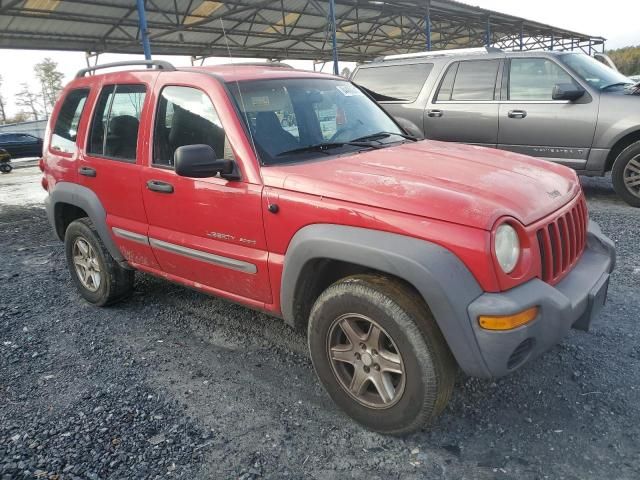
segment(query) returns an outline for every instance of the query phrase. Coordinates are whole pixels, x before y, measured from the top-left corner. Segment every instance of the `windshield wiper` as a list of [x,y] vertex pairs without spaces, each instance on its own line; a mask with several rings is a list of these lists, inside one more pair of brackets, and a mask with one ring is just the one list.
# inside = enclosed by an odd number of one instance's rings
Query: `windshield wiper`
[[346,145],[361,147],[372,148],[376,149],[382,146],[372,144],[367,142],[362,142],[354,140],[355,141],[344,142],[322,143],[310,145],[289,150],[281,152],[276,155],[278,157],[291,154],[309,152],[322,152],[324,153],[328,150],[342,147]]
[[361,137],[354,139],[353,142],[358,142],[362,141],[373,140],[381,138],[387,138],[393,135],[396,135],[412,141],[417,141],[418,139],[413,136],[401,133],[381,131]]
[[619,82],[611,84],[610,84],[600,88],[603,90],[614,87],[621,86],[629,85],[633,85],[633,83],[627,82]]

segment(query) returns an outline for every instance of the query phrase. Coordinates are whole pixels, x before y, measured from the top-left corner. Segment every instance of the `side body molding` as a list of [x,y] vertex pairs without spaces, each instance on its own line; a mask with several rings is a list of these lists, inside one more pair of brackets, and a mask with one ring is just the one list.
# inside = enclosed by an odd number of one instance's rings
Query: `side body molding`
[[58,236],[63,241],[64,235],[56,221],[56,205],[63,203],[73,205],[85,211],[93,223],[102,241],[114,259],[120,263],[127,262],[113,241],[108,227],[106,221],[106,212],[97,196],[92,190],[80,185],[68,182],[58,182],[50,192],[48,197],[45,201],[47,216]]
[[459,258],[443,247],[423,240],[396,234],[360,228],[328,224],[317,224],[304,227],[295,234],[285,254],[281,293],[281,306],[284,320],[291,325],[297,324],[295,302],[296,286],[307,261],[323,258],[353,263],[393,275],[406,281],[415,287],[429,306],[452,352],[461,368],[469,375],[488,376],[488,371],[479,349],[468,315],[467,306],[483,293],[476,280]]

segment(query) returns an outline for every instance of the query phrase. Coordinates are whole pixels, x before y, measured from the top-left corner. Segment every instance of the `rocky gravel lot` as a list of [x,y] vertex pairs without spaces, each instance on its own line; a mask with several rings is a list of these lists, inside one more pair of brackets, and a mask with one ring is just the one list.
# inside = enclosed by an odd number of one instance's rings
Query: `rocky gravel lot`
[[452,402],[437,423],[423,432],[404,438],[385,437],[363,430],[337,411],[314,377],[303,335],[262,314],[143,275],[137,277],[136,292],[129,301],[108,309],[91,308],[75,292],[66,269],[62,245],[54,238],[45,218],[37,168],[24,168],[0,179],[0,479],[45,478],[53,479],[162,478],[201,479],[574,479],[640,479],[640,294],[640,213],[616,199],[608,179],[584,179],[591,215],[618,245],[618,267],[611,280],[609,301],[590,333],[574,332],[554,349],[510,376],[493,382],[459,377]]

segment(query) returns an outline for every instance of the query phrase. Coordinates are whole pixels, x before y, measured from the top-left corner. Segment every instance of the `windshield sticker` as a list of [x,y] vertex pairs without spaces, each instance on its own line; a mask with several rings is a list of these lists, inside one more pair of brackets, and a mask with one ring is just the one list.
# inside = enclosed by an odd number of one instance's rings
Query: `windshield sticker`
[[262,96],[260,97],[251,97],[251,102],[254,107],[260,107],[267,106],[270,104],[269,97],[267,96]]
[[364,96],[364,95],[359,89],[354,86],[350,84],[345,84],[347,85],[341,85],[336,87],[337,90],[343,95],[347,97],[356,96]]

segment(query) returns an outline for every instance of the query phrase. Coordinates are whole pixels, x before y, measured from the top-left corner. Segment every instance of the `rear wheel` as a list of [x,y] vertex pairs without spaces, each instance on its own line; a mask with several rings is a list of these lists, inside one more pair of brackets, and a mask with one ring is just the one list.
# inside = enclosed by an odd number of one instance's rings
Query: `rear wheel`
[[640,207],[640,142],[635,142],[620,153],[614,163],[612,171],[612,180],[615,191],[625,202],[634,207]]
[[90,219],[84,218],[73,221],[68,227],[65,234],[65,248],[67,263],[73,280],[81,295],[88,301],[98,306],[104,306],[115,302],[127,296],[133,290],[134,272],[120,266],[112,257],[101,240]]
[[3,163],[1,164],[0,165],[0,172],[3,174],[7,174],[11,172],[13,168],[11,164],[7,163]]
[[432,316],[420,297],[405,285],[389,278],[373,275],[357,275],[340,280],[322,293],[314,305],[310,317],[308,335],[309,347],[314,368],[329,395],[347,414],[369,429],[390,434],[405,434],[419,429],[436,417],[445,407],[451,394],[456,372],[456,364]]

